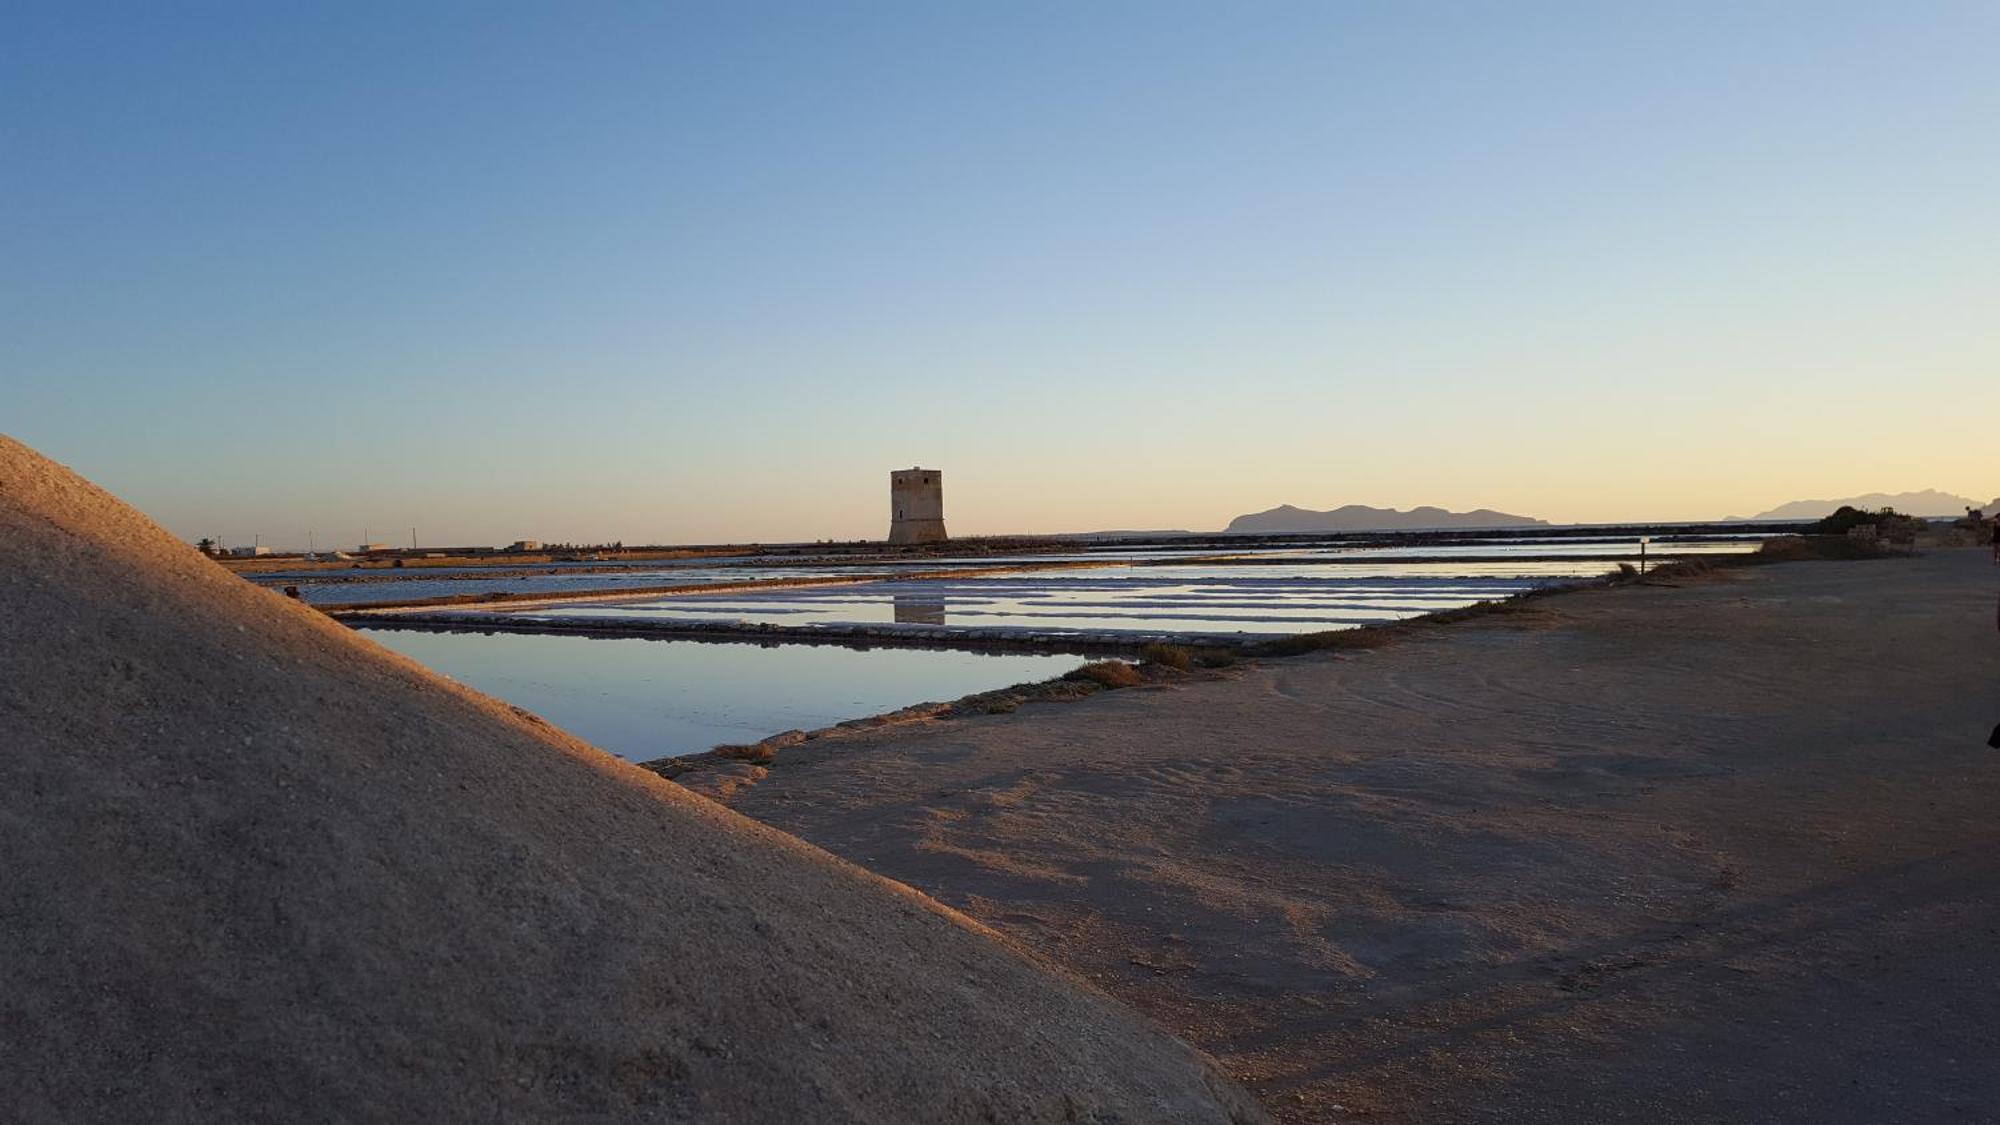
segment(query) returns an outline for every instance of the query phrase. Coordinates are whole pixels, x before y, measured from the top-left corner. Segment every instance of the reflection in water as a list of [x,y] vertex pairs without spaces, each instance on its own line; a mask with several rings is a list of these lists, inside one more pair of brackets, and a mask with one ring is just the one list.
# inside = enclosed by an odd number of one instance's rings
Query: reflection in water
[[[321,606],[485,593],[556,594],[628,588],[718,584],[775,579],[836,577],[883,573],[887,564],[863,562],[809,566],[771,560],[706,558],[620,567],[547,565],[277,572],[253,577],[259,584],[298,584],[306,601]],[[1385,566],[1415,558],[1508,557],[1532,564],[1549,555],[1601,559],[1597,566],[1540,562],[1543,568],[1566,573],[1604,573],[1621,560],[1636,559],[1640,546],[1635,538],[1587,536],[1381,547],[1299,544],[1228,552],[1235,558],[1285,559],[1304,564],[1342,559],[1349,574],[1355,559],[1377,560]],[[1100,550],[1067,554],[927,559],[920,565],[926,570],[1041,563],[1167,560],[1214,553],[1210,546],[1188,549]],[[1757,537],[1695,542],[1667,538],[1655,544],[1655,554],[1706,554],[1754,550]],[[1274,574],[1273,568],[1204,563],[1175,570],[1224,581],[1229,575]],[[918,616],[910,624],[941,624]]]
[[946,606],[943,597],[934,590],[922,593],[897,592],[893,594],[893,605],[894,621],[900,624],[916,624],[942,626],[946,624]]
[[511,618],[556,621],[586,620],[773,625],[794,628],[894,625],[919,632],[942,627],[1063,633],[1152,633],[1271,636],[1389,621],[1505,597],[1576,574],[1576,565],[1530,561],[1483,567],[1478,564],[1396,564],[1367,568],[1312,563],[1252,568],[1218,576],[1200,567],[1125,568],[947,579],[911,579],[833,586],[784,587],[593,603],[571,603],[500,610]]
[[971,693],[1057,676],[1081,664],[1079,657],[900,649],[857,650],[841,647],[594,638],[572,636],[367,630],[362,635],[463,683],[526,709],[614,754],[633,760],[703,751],[719,744],[752,742],[787,729],[814,729],[927,701],[949,701]]

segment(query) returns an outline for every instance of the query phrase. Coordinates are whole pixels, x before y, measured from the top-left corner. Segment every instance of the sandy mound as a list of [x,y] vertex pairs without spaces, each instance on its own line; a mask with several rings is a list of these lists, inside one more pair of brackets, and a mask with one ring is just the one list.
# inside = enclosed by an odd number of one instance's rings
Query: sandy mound
[[1185,1047],[1092,993],[1041,969],[931,901],[761,827],[391,655],[306,609],[228,575],[118,501],[16,443],[0,437],[0,981],[0,1120],[265,1120],[1252,1121],[1259,1113]]

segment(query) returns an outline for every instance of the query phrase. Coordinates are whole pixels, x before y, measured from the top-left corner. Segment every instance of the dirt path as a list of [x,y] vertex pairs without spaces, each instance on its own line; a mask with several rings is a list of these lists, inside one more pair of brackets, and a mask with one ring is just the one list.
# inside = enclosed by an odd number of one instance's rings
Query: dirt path
[[830,739],[791,749],[733,806],[960,908],[1104,987],[1207,1051],[1287,1121],[1994,1120],[2000,1107],[2000,753],[1983,745],[2000,715],[1999,573],[1980,551],[1937,551],[1919,560],[1769,567],[1701,586],[1592,592],[1552,599],[1529,611],[1440,629],[1376,653],[1269,664],[1226,681],[1120,692],[998,716]]

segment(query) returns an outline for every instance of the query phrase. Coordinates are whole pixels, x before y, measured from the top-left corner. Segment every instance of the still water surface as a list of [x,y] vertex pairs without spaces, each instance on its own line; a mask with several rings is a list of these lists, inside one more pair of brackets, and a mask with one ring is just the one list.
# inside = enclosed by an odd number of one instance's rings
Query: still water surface
[[706,750],[718,744],[751,742],[787,729],[812,729],[928,701],[947,701],[976,692],[1057,676],[1085,662],[1079,657],[904,649],[857,650],[832,646],[781,646],[522,634],[438,633],[369,629],[364,636],[473,688],[530,711],[609,752],[634,761]]
[[892,626],[905,633],[955,629],[1063,635],[1129,634],[1187,636],[1271,637],[1381,623],[1502,598],[1551,582],[1575,578],[1578,565],[1525,562],[1491,566],[1501,573],[1467,574],[1483,564],[1403,564],[1392,567],[1299,564],[1234,568],[1223,574],[1196,567],[1112,568],[984,578],[863,583],[843,586],[787,587],[594,603],[531,606],[493,611],[500,616],[541,621],[648,622],[772,625],[808,629],[830,626]]

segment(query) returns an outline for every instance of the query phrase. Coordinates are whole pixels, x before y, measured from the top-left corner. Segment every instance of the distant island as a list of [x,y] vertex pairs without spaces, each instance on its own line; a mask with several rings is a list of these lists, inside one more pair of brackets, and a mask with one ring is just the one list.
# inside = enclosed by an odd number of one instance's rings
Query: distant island
[[[1894,494],[1873,493],[1836,499],[1796,500],[1750,517],[1728,517],[1732,520],[1764,520],[1819,519],[1834,513],[1843,505],[1870,512],[1890,507],[1902,514],[1922,517],[1963,516],[1966,509],[1983,507],[1971,497],[1945,493],[1935,489]],[[1990,514],[2000,503],[1997,499],[1984,509]]]
[[1350,505],[1326,511],[1314,511],[1287,504],[1266,511],[1235,517],[1225,529],[1226,534],[1310,532],[1547,526],[1547,521],[1485,509],[1454,513],[1438,507],[1422,506],[1406,511],[1357,505]]

